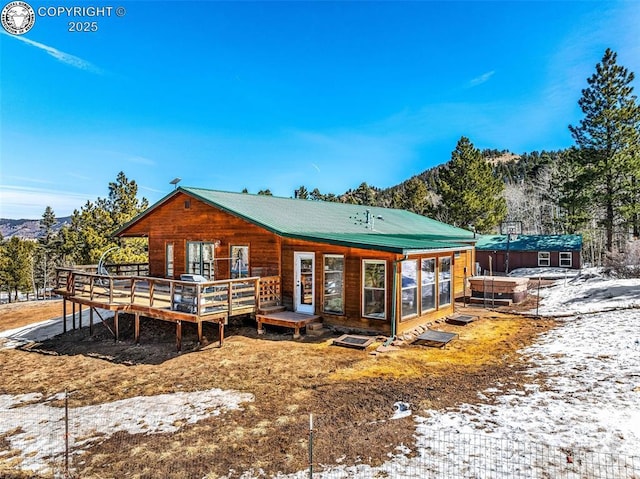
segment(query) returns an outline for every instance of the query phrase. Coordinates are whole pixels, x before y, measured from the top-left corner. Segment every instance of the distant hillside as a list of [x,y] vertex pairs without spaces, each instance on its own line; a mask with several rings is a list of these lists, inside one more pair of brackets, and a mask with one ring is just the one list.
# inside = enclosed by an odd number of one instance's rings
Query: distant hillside
[[[14,236],[16,236],[22,239],[37,239],[42,236],[42,231],[40,228],[40,219],[8,219],[0,218],[0,233],[4,239],[8,239]],[[69,215],[69,217],[57,218],[57,222],[54,227],[54,231],[58,231],[65,225],[70,224],[71,218]]]
[[[506,184],[515,184],[531,182],[536,179],[544,167],[557,160],[562,151],[536,151],[518,155],[506,150],[486,149],[482,151],[483,157],[493,165],[495,175],[503,179]],[[445,162],[422,172],[414,176],[426,182],[428,190],[436,190],[436,183],[439,173],[449,162]],[[397,185],[384,189],[380,189],[377,193],[377,198],[381,206],[389,206],[395,192],[404,188],[410,179]]]

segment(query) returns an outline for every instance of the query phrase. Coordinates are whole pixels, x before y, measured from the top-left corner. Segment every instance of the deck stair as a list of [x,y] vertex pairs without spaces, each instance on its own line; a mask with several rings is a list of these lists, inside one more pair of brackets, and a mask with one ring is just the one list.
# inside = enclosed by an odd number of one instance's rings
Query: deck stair
[[294,329],[293,339],[298,339],[301,337],[300,332],[300,328],[307,327],[314,323],[318,323],[321,321],[321,317],[317,315],[299,313],[291,311],[279,311],[281,312],[270,313],[268,314],[256,313],[256,319],[258,326],[258,334],[264,334],[263,324],[272,325],[281,327],[292,328]]
[[306,334],[309,336],[319,337],[329,332],[328,328],[325,328],[322,322],[313,322],[306,325]]

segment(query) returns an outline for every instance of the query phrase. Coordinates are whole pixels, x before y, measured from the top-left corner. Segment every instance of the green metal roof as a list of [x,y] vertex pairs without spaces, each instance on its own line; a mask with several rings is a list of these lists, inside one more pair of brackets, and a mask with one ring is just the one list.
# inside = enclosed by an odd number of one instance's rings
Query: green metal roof
[[227,192],[191,187],[180,187],[144,212],[115,234],[120,233],[174,195],[181,191],[209,204],[282,236],[336,244],[403,253],[411,251],[469,247],[474,241],[474,233],[404,210],[330,202],[286,198],[270,196]]
[[[509,250],[514,251],[580,251],[582,247],[582,235],[518,235],[516,239],[509,241]],[[506,251],[507,247],[507,235],[480,235],[476,244],[476,249],[480,251]]]

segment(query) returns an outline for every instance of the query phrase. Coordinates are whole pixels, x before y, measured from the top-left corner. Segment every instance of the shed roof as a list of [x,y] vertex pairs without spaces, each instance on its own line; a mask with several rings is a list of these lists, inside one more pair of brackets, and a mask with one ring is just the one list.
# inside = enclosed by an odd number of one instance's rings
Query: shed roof
[[270,196],[227,192],[191,187],[180,187],[153,205],[117,231],[115,235],[126,236],[127,229],[172,197],[181,192],[282,236],[321,242],[389,251],[406,254],[412,251],[468,247],[475,241],[473,233],[405,210],[330,202],[286,198]]
[[[580,251],[582,247],[582,235],[518,235],[516,239],[508,242],[510,251]],[[476,244],[476,250],[481,251],[506,251],[507,247],[507,235],[480,235]]]

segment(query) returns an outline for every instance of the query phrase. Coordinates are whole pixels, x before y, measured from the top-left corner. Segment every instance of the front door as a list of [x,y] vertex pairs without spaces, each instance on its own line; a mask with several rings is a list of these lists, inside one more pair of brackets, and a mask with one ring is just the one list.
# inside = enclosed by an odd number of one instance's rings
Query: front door
[[314,314],[314,283],[314,253],[306,253],[296,252],[294,255],[295,272],[294,297],[295,312]]

